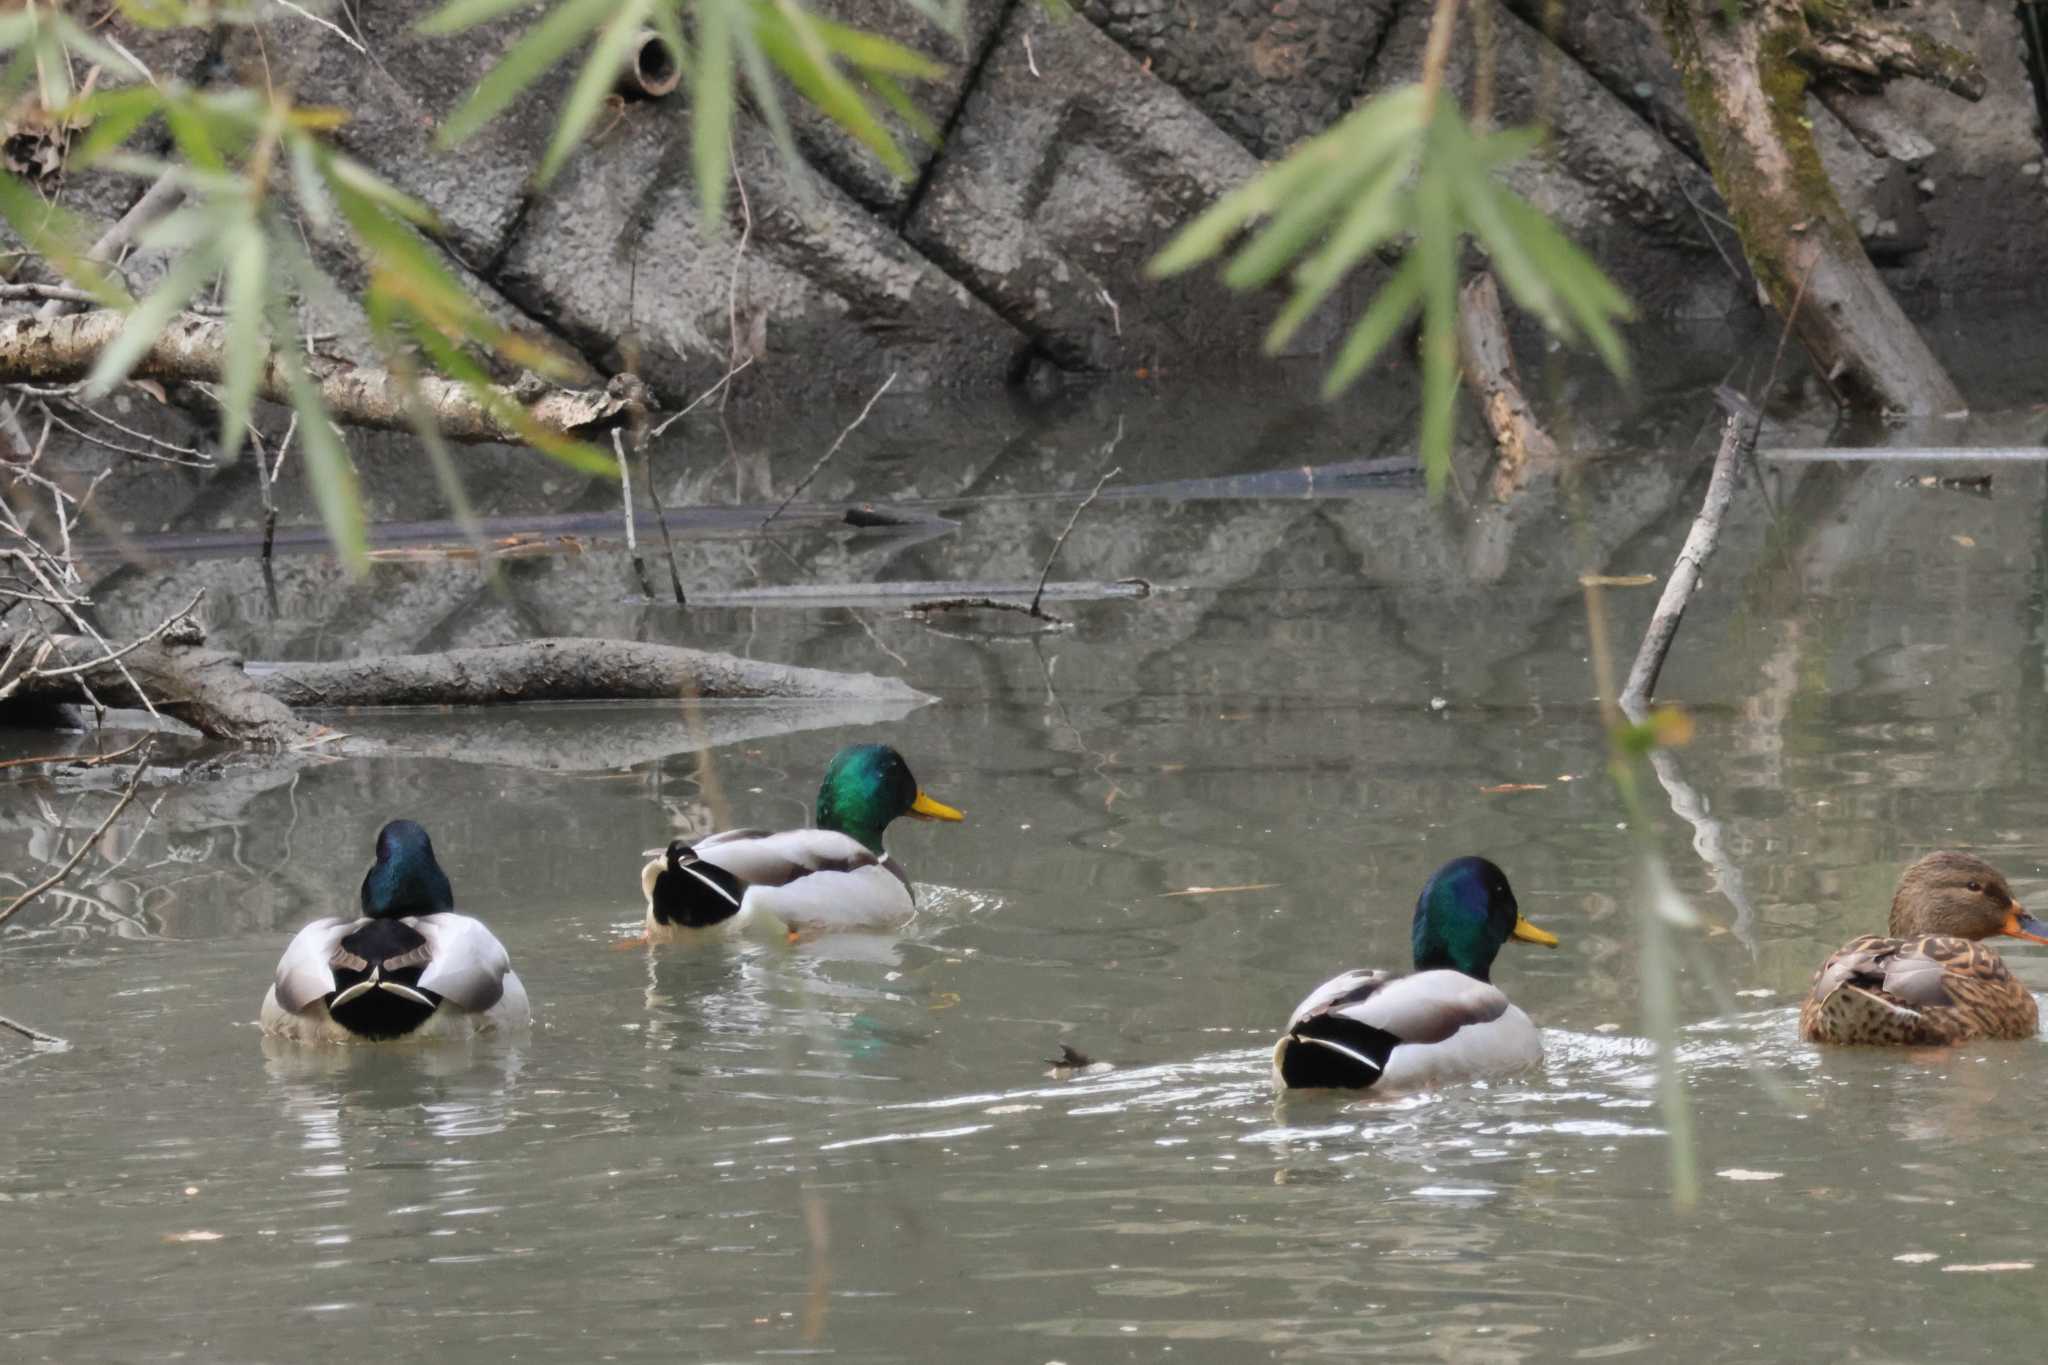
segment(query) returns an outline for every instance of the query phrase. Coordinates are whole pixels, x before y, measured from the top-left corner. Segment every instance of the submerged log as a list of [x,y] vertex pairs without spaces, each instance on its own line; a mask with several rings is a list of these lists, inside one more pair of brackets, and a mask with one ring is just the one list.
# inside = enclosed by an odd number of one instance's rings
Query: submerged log
[[1841,401],[1851,407],[1917,414],[1946,414],[1964,407],[1959,391],[1884,284],[1826,176],[1807,114],[1806,95],[1830,84],[1864,88],[1901,76],[1915,77],[1973,101],[1984,94],[1985,76],[1973,56],[1878,17],[1869,0],[1761,0],[1738,7],[1689,0],[1659,0],[1661,21],[1710,170],[1732,215],[1753,274]]
[[[199,646],[147,641],[112,659],[89,637],[57,635],[43,666],[20,675],[11,695],[21,700],[139,706],[148,703],[210,737],[263,747],[291,747],[326,742],[336,733],[297,714],[293,707],[318,708],[489,704],[530,701],[778,699],[917,704],[929,699],[898,679],[790,666],[677,647],[615,640],[560,638],[420,655],[384,656],[339,663],[281,663],[246,665],[235,655]],[[0,633],[0,652],[16,641]]]
[[[121,334],[128,316],[116,310],[98,310],[66,316],[0,319],[0,383],[67,384],[86,379],[101,352]],[[389,370],[359,366],[329,357],[309,354],[304,362],[330,414],[341,423],[378,429],[411,430],[411,416],[403,383]],[[584,438],[629,423],[641,395],[626,389],[580,390],[541,386],[496,388],[497,396],[545,432]],[[175,319],[134,365],[131,376],[169,382],[220,382],[223,372],[227,326],[223,321],[185,313]],[[521,444],[525,438],[502,421],[463,384],[423,374],[414,382],[424,417],[452,441]],[[288,378],[274,357],[266,361],[258,387],[258,396],[280,404],[292,401]]]

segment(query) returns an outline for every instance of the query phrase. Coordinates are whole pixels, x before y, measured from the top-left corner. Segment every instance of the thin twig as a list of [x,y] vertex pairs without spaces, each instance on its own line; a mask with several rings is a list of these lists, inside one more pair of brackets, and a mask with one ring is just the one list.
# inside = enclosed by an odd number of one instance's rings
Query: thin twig
[[34,765],[60,765],[84,767],[95,767],[116,761],[132,753],[151,740],[152,736],[145,736],[134,743],[119,750],[104,754],[80,756],[75,754],[34,756],[0,761],[0,769]]
[[1426,103],[1433,107],[1436,95],[1443,83],[1451,49],[1451,39],[1454,32],[1458,0],[1436,0],[1423,60],[1422,81]]
[[898,378],[898,372],[893,371],[870,398],[858,415],[840,432],[838,437],[808,472],[782,501],[759,525],[763,530],[783,513],[795,498],[800,495],[844,443],[850,434],[866,420],[876,403]]
[[368,50],[363,44],[329,20],[309,12],[291,0],[274,0],[282,7],[329,30],[358,52],[368,56]]
[[24,906],[64,880],[93,848],[135,796],[147,767],[148,755],[146,751],[138,761],[127,785],[120,798],[95,830],[82,843],[69,860],[52,875],[22,893],[0,910],[0,925],[4,923]]
[[1040,605],[1049,575],[1063,547],[1081,516],[1096,499],[1106,483],[1122,472],[1119,465],[1103,474],[1089,494],[1076,508],[1065,528],[1061,532],[1045,562],[1029,608],[1029,614],[1035,617],[1044,617]]
[[[728,319],[729,331],[728,378],[741,368],[740,341],[737,320],[737,285],[753,226],[749,197],[739,167],[735,140],[728,134],[728,155],[742,215],[742,231],[737,244],[728,282]],[[751,361],[753,352],[750,346],[746,360]],[[721,409],[725,407],[726,397],[720,400]]]
[[660,438],[668,428],[724,389],[730,380],[754,363],[754,357],[749,355],[727,371],[720,379],[682,409],[669,417],[650,431],[650,438]]
[[26,282],[0,284],[0,299],[10,300],[30,298],[89,304],[97,304],[101,302],[100,296],[86,290],[64,285],[55,285]]

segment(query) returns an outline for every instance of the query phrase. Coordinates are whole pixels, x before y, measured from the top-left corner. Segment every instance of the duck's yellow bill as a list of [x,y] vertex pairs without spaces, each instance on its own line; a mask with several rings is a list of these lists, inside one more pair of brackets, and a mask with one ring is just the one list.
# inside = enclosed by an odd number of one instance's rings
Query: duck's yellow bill
[[1512,932],[1512,937],[1518,940],[1550,947],[1558,946],[1560,941],[1556,936],[1534,925],[1518,914],[1517,920]]
[[957,809],[935,800],[920,790],[910,810],[911,814],[928,819],[952,822],[958,822],[964,819],[963,813]]

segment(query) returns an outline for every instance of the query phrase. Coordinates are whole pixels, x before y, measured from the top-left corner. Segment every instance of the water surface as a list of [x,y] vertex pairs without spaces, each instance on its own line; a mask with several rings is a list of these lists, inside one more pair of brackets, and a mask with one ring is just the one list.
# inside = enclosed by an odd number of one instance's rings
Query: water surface
[[[1703,1197],[1675,1209],[1650,1051],[1640,1039],[1634,831],[1607,781],[1579,572],[1664,574],[1705,483],[1700,411],[1650,396],[1617,429],[1654,453],[1592,460],[1501,528],[1402,484],[1327,497],[1135,497],[1090,509],[1060,559],[1059,580],[1148,579],[1150,597],[1057,602],[1072,629],[1032,636],[1005,618],[915,619],[893,603],[650,606],[608,547],[514,563],[493,589],[467,563],[392,563],[355,588],[317,559],[283,561],[273,612],[253,565],[213,560],[114,575],[102,594],[114,625],[208,588],[214,638],[262,657],[319,657],[556,633],[614,633],[902,676],[940,700],[889,723],[792,730],[673,716],[658,757],[616,761],[599,741],[616,712],[556,717],[565,754],[587,726],[593,763],[541,772],[484,761],[497,717],[340,718],[344,728],[433,730],[453,758],[221,764],[144,796],[75,880],[4,930],[0,1010],[68,1040],[60,1049],[0,1038],[9,1149],[0,1161],[0,1338],[9,1361],[725,1360],[810,1352],[857,1361],[1994,1359],[2037,1349],[2048,1195],[2034,1170],[2048,1055],[2039,1044],[1820,1056],[1794,1039],[1796,999],[1826,950],[1879,922],[1900,865],[1950,842],[1987,851],[2032,902],[2048,898],[2043,473],[2000,464],[1988,495],[1926,488],[1902,468],[1808,469],[1774,478],[1775,516],[1751,486],[1665,675],[1698,722],[1679,774],[1707,803],[1748,911],[1730,902],[1653,782],[1652,835],[1703,920],[1678,987]],[[802,583],[1031,582],[1078,495],[1113,463],[1129,484],[1222,479],[1388,453],[1411,415],[1391,413],[1381,434],[1252,402],[1200,409],[1113,393],[975,428],[904,413],[824,478],[821,497],[922,497],[960,528],[908,545],[839,531],[683,546],[684,576],[705,594]],[[1351,964],[1404,965],[1412,895],[1436,863],[1466,851],[1494,856],[1561,949],[1507,948],[1496,976],[1547,1030],[1541,1073],[1389,1103],[1275,1097],[1264,1074],[1274,1029],[1310,985]],[[726,822],[797,824],[835,747],[882,737],[969,822],[891,832],[926,901],[908,930],[797,945],[615,952],[636,921],[639,851]],[[461,1049],[267,1049],[250,1021],[287,933],[351,900],[378,823],[399,814],[427,821],[463,906],[497,928],[538,1004],[531,1037]],[[118,778],[7,773],[0,842],[24,883],[60,864],[104,812]],[[673,495],[748,500],[801,474],[820,442],[765,436],[678,454]],[[1633,643],[1655,588],[1605,594],[1616,637]],[[1109,1064],[1083,1075],[1048,1074],[1062,1041]],[[2048,988],[2048,961],[2021,947],[2008,960]]]

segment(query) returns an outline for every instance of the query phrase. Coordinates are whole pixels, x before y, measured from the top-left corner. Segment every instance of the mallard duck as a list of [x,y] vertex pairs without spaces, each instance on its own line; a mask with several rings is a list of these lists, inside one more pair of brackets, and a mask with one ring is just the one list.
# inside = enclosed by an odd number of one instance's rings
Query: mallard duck
[[526,1025],[531,1017],[527,994],[502,944],[480,920],[455,913],[451,884],[436,859],[427,831],[411,820],[393,820],[378,833],[375,860],[361,883],[361,918],[326,917],[305,926],[286,947],[260,1011],[264,1032],[303,1042],[372,1042],[404,1038],[455,1037]]
[[1411,930],[1415,971],[1407,976],[1376,970],[1351,970],[1320,985],[1295,1010],[1272,1055],[1275,1082],[1285,1088],[1333,1087],[1387,1090],[1412,1089],[1528,1068],[1542,1061],[1542,1044],[1534,1024],[1488,978],[1498,950],[1509,938],[1554,947],[1559,939],[1523,918],[1503,870],[1483,857],[1461,857],[1446,864],[1431,877],[1418,898]]
[[898,817],[906,814],[934,820],[961,821],[963,813],[930,797],[919,788],[902,756],[888,745],[872,744],[843,748],[829,763],[816,800],[816,827],[774,833],[749,829],[720,832],[695,841],[675,840],[642,869],[641,882],[647,901],[645,942],[672,942],[711,929],[765,928],[771,932],[881,925],[908,918],[915,906],[908,874],[882,847],[883,831]]
[[2048,926],[2022,909],[2002,874],[1980,858],[1956,851],[1936,851],[1918,860],[1902,875],[1891,906],[1888,936],[1861,935],[1830,956],[1816,973],[1800,1012],[1800,1036],[1812,1042],[1852,1045],[1945,1045],[1976,1039],[2026,1039],[2038,1033],[2038,1010],[2033,994],[2009,971],[1997,952],[1977,941],[2002,935],[2048,944]]

